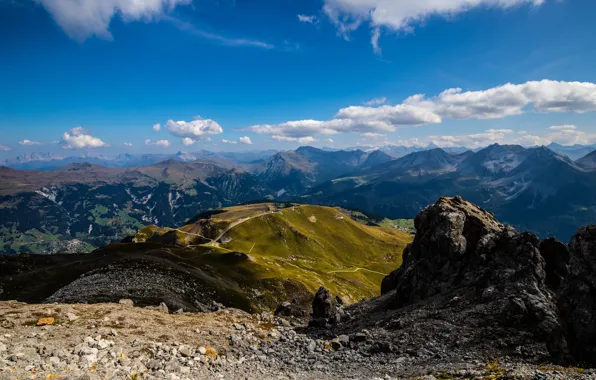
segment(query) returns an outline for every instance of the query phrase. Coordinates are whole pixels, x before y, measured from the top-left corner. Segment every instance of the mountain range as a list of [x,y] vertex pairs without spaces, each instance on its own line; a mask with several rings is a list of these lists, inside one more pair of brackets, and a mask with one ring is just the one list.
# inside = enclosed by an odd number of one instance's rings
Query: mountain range
[[86,251],[132,234],[145,225],[181,226],[201,212],[256,200],[281,200],[343,207],[386,216],[392,219],[410,219],[429,203],[443,195],[461,195],[489,210],[506,223],[545,236],[555,236],[566,241],[579,224],[587,224],[596,219],[596,152],[575,161],[546,147],[524,148],[520,146],[496,144],[478,151],[450,152],[437,148],[413,152],[396,159],[381,150],[328,151],[304,146],[294,151],[279,152],[265,158],[257,156],[273,152],[235,155],[213,154],[194,160],[198,155],[179,154],[164,161],[139,167],[119,168],[87,163],[75,163],[53,170],[17,170],[0,166],[0,252],[27,252]]
[[[136,154],[124,153],[113,157],[102,155],[85,154],[80,156],[67,156],[46,152],[29,152],[0,162],[0,165],[21,170],[54,170],[75,163],[90,163],[110,167],[125,168],[149,166],[169,159],[185,162],[190,162],[206,158],[227,161],[237,164],[249,164],[262,162],[280,152],[273,149],[260,151],[232,152],[214,152],[206,150],[201,150],[194,152],[178,152],[174,154]],[[344,152],[360,151],[367,153],[379,151],[394,159],[400,158],[408,154],[440,148],[434,144],[430,144],[426,146],[405,146],[395,145],[371,146],[359,146],[343,149]],[[547,147],[555,152],[568,156],[571,160],[577,160],[596,150],[596,145],[590,146],[576,144],[571,146],[566,146],[551,142]],[[467,151],[478,151],[483,148],[474,149],[461,146],[459,147],[445,147],[441,148],[448,153],[463,153]],[[343,151],[335,148],[325,147],[315,150],[331,153]]]
[[124,168],[140,167],[153,165],[164,161],[173,160],[184,162],[190,162],[205,158],[209,158],[229,161],[237,164],[250,163],[265,159],[279,152],[275,150],[240,152],[213,152],[205,150],[199,151],[190,153],[186,152],[179,152],[175,154],[133,154],[125,153],[112,157],[100,155],[63,156],[52,153],[37,153],[39,152],[26,153],[10,159],[4,160],[1,164],[4,166],[20,170],[52,170],[60,168],[76,163],[89,163],[107,167]]
[[579,224],[588,224],[596,218],[596,172],[593,165],[593,154],[580,159],[576,162],[545,147],[527,149],[520,146],[503,146],[495,144],[475,153],[450,154],[440,149],[412,153],[399,159],[376,166],[367,171],[343,176],[315,187],[303,199],[316,203],[327,204],[339,204],[346,207],[357,207],[364,210],[382,214],[392,218],[398,215],[403,218],[412,217],[435,198],[442,195],[461,195],[493,212],[503,221],[521,229],[528,229],[542,236],[556,236],[566,241]]

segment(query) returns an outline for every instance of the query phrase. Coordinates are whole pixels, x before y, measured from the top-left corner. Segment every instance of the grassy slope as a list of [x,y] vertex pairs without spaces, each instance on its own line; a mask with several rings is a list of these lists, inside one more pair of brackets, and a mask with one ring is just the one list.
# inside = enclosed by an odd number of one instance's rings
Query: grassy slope
[[[304,298],[323,285],[349,303],[379,295],[382,278],[399,266],[403,249],[413,239],[410,234],[391,228],[371,227],[355,221],[335,208],[317,206],[299,205],[278,210],[274,203],[260,204],[230,207],[210,217],[208,223],[199,221],[176,230],[176,244],[186,246],[188,252],[179,251],[178,255],[186,258],[191,257],[192,265],[208,265],[215,278],[232,280],[260,307],[274,307],[278,302],[294,298]],[[142,242],[152,235],[161,237],[173,229],[150,226],[144,228],[136,235],[137,241]],[[216,253],[242,252],[249,255],[249,260],[230,263],[226,259],[218,260]],[[193,243],[199,235],[212,239],[233,224],[233,226],[218,243],[203,245]],[[204,249],[212,250],[209,257],[202,257],[200,252]],[[212,251],[214,244],[221,249]],[[165,239],[162,244],[173,244]],[[250,294],[262,294],[254,298]]]
[[280,214],[276,213],[261,216],[247,221],[236,226],[225,235],[232,241],[221,246],[229,250],[248,253],[263,270],[256,274],[258,278],[291,278],[303,283],[312,293],[322,284],[348,302],[355,302],[362,298],[378,295],[382,278],[401,264],[401,254],[405,245],[411,241],[411,235],[397,230],[365,226],[352,220],[333,208],[313,206],[296,206],[291,208],[283,209]]

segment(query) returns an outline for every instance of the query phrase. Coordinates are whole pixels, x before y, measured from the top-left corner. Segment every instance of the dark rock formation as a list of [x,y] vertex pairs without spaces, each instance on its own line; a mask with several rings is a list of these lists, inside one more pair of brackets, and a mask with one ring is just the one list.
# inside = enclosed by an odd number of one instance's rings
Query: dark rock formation
[[[558,360],[566,359],[566,346],[555,293],[566,273],[564,244],[554,241],[541,242],[534,234],[520,233],[498,222],[490,213],[460,198],[441,198],[441,199],[421,212],[415,220],[417,234],[414,241],[404,252],[402,267],[390,274],[383,282],[382,293],[394,292],[389,306],[393,308],[415,307],[420,303],[450,304],[450,313],[456,314],[448,319],[465,320],[469,327],[474,327],[474,334],[500,335],[505,341],[513,334],[518,345],[525,339],[527,346],[532,342],[545,342],[551,355]],[[541,255],[541,245],[545,250]]]
[[[440,320],[467,321],[463,331],[473,328],[471,334],[481,342],[483,336],[499,336],[499,345],[506,347],[512,342],[526,348],[526,358],[533,350],[527,348],[534,344],[534,354],[540,351],[536,344],[542,342],[548,349],[551,360],[563,363],[573,362],[582,365],[596,365],[596,226],[581,227],[568,245],[551,238],[541,241],[533,234],[518,232],[497,222],[490,213],[459,198],[442,198],[421,212],[415,220],[417,232],[414,242],[405,249],[402,267],[387,276],[382,283],[382,293],[390,297],[384,307],[399,309],[396,313],[404,313],[399,320],[387,324],[402,329],[415,313],[421,313],[432,305]],[[524,352],[516,348],[515,353]]]
[[559,298],[559,306],[564,323],[565,333],[571,354],[577,362],[596,366],[596,226],[592,225],[588,227],[581,227],[576,235],[572,237],[569,246],[570,257],[569,262],[569,274],[562,282]]
[[343,315],[343,309],[337,298],[332,295],[329,290],[321,286],[313,298],[312,305],[313,310],[312,315],[311,325],[316,326],[324,326],[328,324],[336,324],[340,322]]

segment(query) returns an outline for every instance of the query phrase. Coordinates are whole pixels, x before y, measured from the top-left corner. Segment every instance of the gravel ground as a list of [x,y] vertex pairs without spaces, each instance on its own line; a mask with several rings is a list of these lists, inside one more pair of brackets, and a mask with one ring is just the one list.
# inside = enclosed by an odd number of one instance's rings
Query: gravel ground
[[596,371],[543,365],[501,362],[490,359],[443,363],[428,360],[418,353],[402,354],[378,352],[378,345],[367,331],[325,339],[317,338],[298,321],[274,317],[270,314],[253,315],[234,309],[227,309],[212,313],[190,313],[168,314],[165,308],[140,308],[127,304],[112,304],[78,305],[56,304],[30,305],[11,301],[0,303],[0,379],[374,379],[414,378],[433,379],[470,378],[488,379],[505,378],[548,379],[587,378],[596,379]]

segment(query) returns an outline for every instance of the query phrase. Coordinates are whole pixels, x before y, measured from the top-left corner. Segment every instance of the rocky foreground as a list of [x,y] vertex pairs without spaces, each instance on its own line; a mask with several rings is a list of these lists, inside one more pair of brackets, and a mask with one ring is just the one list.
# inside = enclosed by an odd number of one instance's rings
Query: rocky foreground
[[540,241],[534,234],[519,233],[495,220],[491,214],[457,197],[443,198],[420,213],[416,220],[417,237],[404,251],[403,265],[383,280],[382,296],[346,307],[323,287],[314,297],[311,311],[292,303],[281,304],[275,313],[250,314],[234,309],[225,309],[210,313],[169,313],[166,306],[139,308],[127,299],[118,304],[76,305],[54,304],[29,305],[16,302],[0,302],[0,378],[131,379],[149,378],[182,379],[212,378],[247,379],[371,379],[375,378],[478,379],[541,379],[596,378],[596,341],[596,227],[582,227],[567,245],[552,239]]
[[169,314],[163,311],[118,304],[77,305],[54,304],[31,305],[15,302],[1,302],[0,307],[2,318],[0,333],[0,378],[5,379],[309,379],[384,379],[407,378],[441,379],[458,378],[530,378],[535,379],[596,378],[596,371],[550,365],[538,365],[509,358],[484,357],[471,353],[454,361],[449,353],[442,351],[431,341],[419,346],[408,344],[392,347],[386,341],[388,335],[379,336],[379,331],[362,330],[333,337],[318,336],[299,326],[296,320],[276,317],[270,314],[252,315],[236,309],[227,309],[212,313],[193,313]]

